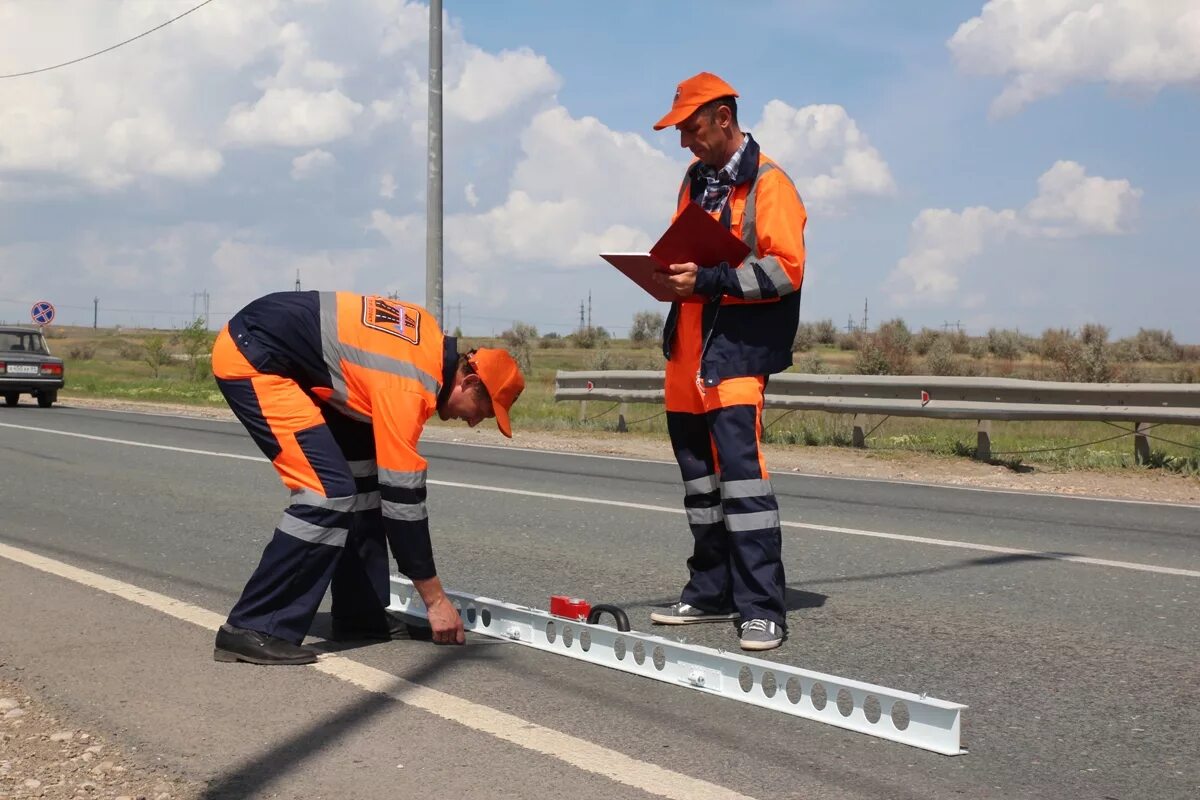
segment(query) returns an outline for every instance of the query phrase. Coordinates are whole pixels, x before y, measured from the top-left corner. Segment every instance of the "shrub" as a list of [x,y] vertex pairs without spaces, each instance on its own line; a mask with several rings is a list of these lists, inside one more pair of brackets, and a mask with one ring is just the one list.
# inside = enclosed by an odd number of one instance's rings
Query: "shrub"
[[200,381],[210,374],[211,369],[206,357],[210,354],[215,336],[207,328],[207,324],[204,318],[198,317],[178,333],[175,338],[181,346],[187,358],[189,376],[192,381]]
[[69,358],[74,360],[87,361],[92,359],[95,355],[95,346],[91,344],[78,344],[70,347],[67,352]]
[[824,345],[832,345],[836,343],[838,336],[838,332],[836,327],[831,319],[826,319],[813,323],[817,342]]
[[1139,329],[1137,334],[1133,338],[1133,343],[1136,349],[1139,360],[1154,362],[1170,362],[1180,360],[1181,348],[1176,342],[1172,332],[1156,329]]
[[839,349],[843,351],[854,351],[859,349],[864,338],[860,332],[855,332],[838,335],[836,342]]
[[610,338],[608,333],[603,327],[586,327],[578,330],[569,336],[575,347],[583,349],[593,349]]
[[882,350],[889,365],[889,373],[899,375],[911,373],[912,336],[902,319],[897,318],[886,322],[881,325],[875,335],[877,345]]
[[826,374],[828,370],[823,361],[819,353],[811,353],[804,358],[797,366],[797,370],[802,373],[811,374]]
[[1075,337],[1068,329],[1046,329],[1042,334],[1039,342],[1038,353],[1043,360],[1061,363],[1071,350]]
[[992,328],[988,331],[987,340],[989,351],[998,358],[1009,360],[1017,360],[1021,355],[1021,336],[1018,331]]
[[161,367],[170,360],[165,338],[158,334],[152,334],[145,339],[142,346],[143,350],[141,356],[151,369],[153,377],[159,377]]
[[886,375],[891,373],[890,366],[886,354],[873,337],[865,337],[859,347],[853,363],[854,373],[865,375]]
[[979,360],[983,359],[988,353],[987,341],[983,338],[974,338],[969,340],[967,351],[974,359]]
[[565,347],[567,342],[561,335],[556,332],[551,332],[542,336],[538,345],[543,349],[549,349]]
[[532,371],[532,343],[538,339],[538,334],[535,326],[521,322],[514,322],[512,326],[500,334],[500,338],[505,342],[506,348],[517,361],[522,371],[528,374]]
[[817,340],[815,327],[811,324],[807,323],[801,323],[798,327],[793,341],[792,352],[806,352],[812,348]]
[[[913,349],[919,355],[923,356],[927,355],[935,343],[945,338],[939,331],[926,327],[920,330],[913,338]],[[948,342],[946,347],[951,348]]]
[[123,340],[119,343],[118,352],[121,359],[126,361],[141,362],[145,354],[145,349],[143,345]]
[[637,345],[650,344],[657,341],[661,341],[664,323],[664,319],[661,313],[645,311],[635,313],[630,334],[631,341]]
[[956,330],[953,334],[949,334],[948,338],[951,344],[953,353],[960,355],[967,354],[970,349],[971,340],[966,333],[960,330]]
[[952,345],[948,338],[939,336],[929,349],[926,358],[927,369],[931,375],[940,376],[954,376],[960,374],[960,370],[955,359]]

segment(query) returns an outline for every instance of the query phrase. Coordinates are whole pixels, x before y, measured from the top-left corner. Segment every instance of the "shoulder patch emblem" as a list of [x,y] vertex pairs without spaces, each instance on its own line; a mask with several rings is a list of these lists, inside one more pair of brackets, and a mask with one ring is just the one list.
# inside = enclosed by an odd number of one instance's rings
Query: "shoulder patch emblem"
[[370,328],[405,340],[415,345],[419,344],[420,332],[420,312],[416,309],[405,306],[388,298],[368,296],[363,298],[363,324]]

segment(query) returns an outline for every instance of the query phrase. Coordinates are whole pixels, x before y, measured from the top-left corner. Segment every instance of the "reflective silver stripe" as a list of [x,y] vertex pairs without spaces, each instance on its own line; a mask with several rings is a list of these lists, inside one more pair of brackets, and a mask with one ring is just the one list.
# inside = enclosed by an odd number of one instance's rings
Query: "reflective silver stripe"
[[721,505],[714,505],[716,506],[701,508],[686,508],[686,513],[689,524],[698,525],[716,524],[720,522],[725,518]]
[[291,503],[310,506],[338,511],[351,511],[354,503],[354,496],[340,497],[329,497],[309,489],[296,489],[291,491]]
[[426,483],[427,469],[415,472],[404,472],[381,468],[379,472],[380,483],[391,487],[417,489],[424,487]]
[[278,529],[284,533],[307,542],[341,547],[345,545],[348,535],[348,530],[344,528],[328,528],[309,523],[285,513],[278,524]]
[[[329,401],[340,410],[347,410],[348,393],[341,365],[342,351],[338,336],[337,296],[335,292],[321,292],[319,296],[320,302],[321,334],[323,358],[330,373],[332,394]],[[353,414],[356,419],[362,415]]]
[[727,530],[734,532],[778,528],[780,524],[779,512],[776,510],[737,514],[728,514],[725,519]]
[[362,511],[381,508],[381,498],[378,490],[373,492],[361,493],[355,496],[353,511]]
[[354,477],[369,477],[377,475],[378,471],[377,467],[377,463],[374,459],[366,460],[350,461],[348,462],[351,472]]
[[718,485],[717,477],[712,474],[704,476],[684,482],[685,494],[689,496],[694,495],[706,494],[717,490]]
[[440,385],[437,379],[418,367],[413,363],[366,351],[341,343],[340,348],[342,356],[346,361],[365,368],[416,380],[427,390],[436,396],[440,389]]
[[721,493],[723,498],[731,499],[752,497],[769,496],[773,495],[773,488],[770,481],[766,479],[747,479],[721,483]]
[[409,504],[386,501],[381,501],[383,516],[390,519],[413,522],[423,520],[428,518],[426,506],[424,502]]
[[[758,175],[748,194],[744,208],[742,220],[742,238],[750,250],[750,255],[738,270],[739,283],[745,299],[760,299],[762,294],[753,265],[758,265],[781,297],[794,292],[795,288],[783,267],[774,256],[757,259],[756,203],[758,183],[764,174],[777,168],[770,163],[761,163],[759,169]],[[795,188],[784,173],[785,179],[795,192]]]

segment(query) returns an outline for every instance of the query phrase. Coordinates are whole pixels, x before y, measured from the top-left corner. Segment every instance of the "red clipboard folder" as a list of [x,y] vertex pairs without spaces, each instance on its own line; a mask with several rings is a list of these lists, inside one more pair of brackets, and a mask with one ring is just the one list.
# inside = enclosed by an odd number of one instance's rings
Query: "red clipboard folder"
[[749,253],[749,247],[695,203],[689,203],[648,253],[600,253],[601,257],[618,269],[657,300],[668,302],[680,299],[666,286],[657,284],[652,277],[655,272],[667,272],[670,264],[694,262],[702,267],[710,267],[725,262],[736,268]]

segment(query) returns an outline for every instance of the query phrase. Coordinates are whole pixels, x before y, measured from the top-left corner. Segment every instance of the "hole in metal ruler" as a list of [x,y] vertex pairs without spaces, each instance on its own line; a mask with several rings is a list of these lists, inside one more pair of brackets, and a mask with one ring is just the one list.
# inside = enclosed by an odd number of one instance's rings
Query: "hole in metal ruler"
[[468,624],[474,624],[476,620],[477,612],[476,608],[472,605],[467,607],[466,613],[466,617]]
[[763,692],[766,697],[771,698],[776,694],[778,687],[776,675],[773,671],[768,670],[763,673],[761,683]]
[[819,711],[824,709],[828,700],[825,688],[820,682],[815,682],[810,691],[810,699],[815,709]]
[[618,661],[623,660],[626,654],[626,643],[624,637],[618,636],[614,642],[613,649],[616,657]]
[[640,666],[645,662],[646,654],[644,645],[641,641],[637,641],[635,644],[633,653],[635,662]]
[[853,711],[854,707],[854,701],[851,692],[845,688],[838,689],[836,704],[840,713],[844,717],[849,717]]
[[563,627],[562,637],[562,641],[565,647],[570,648],[574,641],[574,631],[571,625],[567,625]]
[[490,626],[492,617],[490,610],[485,608],[481,612],[481,621],[484,627]]
[[750,692],[753,687],[754,681],[753,672],[749,666],[743,665],[739,672],[739,685],[743,692]]
[[652,656],[653,665],[656,669],[661,671],[665,668],[666,660],[665,652],[662,646],[655,646]]
[[552,644],[557,640],[557,629],[554,621],[549,621],[546,625],[546,633],[547,641]]
[[896,728],[901,731],[906,730],[910,723],[909,711],[906,703],[901,700],[892,704],[890,715],[893,723]]
[[579,636],[579,640],[581,649],[586,652],[590,650],[591,644],[591,639],[590,632],[586,630],[582,630]]
[[785,685],[785,692],[788,700],[794,704],[798,704],[802,697],[802,685],[801,680],[797,677],[793,676],[789,677]]
[[873,695],[868,695],[865,699],[863,706],[864,713],[869,722],[873,723],[877,723],[881,717],[882,711],[880,701]]

